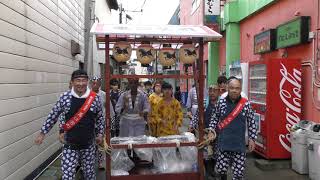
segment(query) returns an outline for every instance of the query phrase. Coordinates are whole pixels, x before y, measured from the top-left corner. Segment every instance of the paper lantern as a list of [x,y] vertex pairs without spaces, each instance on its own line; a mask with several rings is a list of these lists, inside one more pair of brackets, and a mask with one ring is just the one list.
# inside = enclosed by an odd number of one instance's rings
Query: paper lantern
[[185,64],[193,64],[196,60],[198,56],[197,53],[196,48],[191,44],[186,44],[182,46],[181,47],[179,50],[179,57],[181,62]]
[[173,48],[169,47],[165,47],[161,49],[159,53],[160,64],[163,66],[170,66],[174,64],[176,60],[176,56],[175,51]]
[[113,50],[113,56],[116,61],[121,62],[125,62],[129,60],[131,56],[132,50],[132,49],[131,45],[127,42],[124,42],[123,41],[115,43],[112,52]]
[[151,63],[155,58],[156,51],[155,50],[151,45],[147,44],[144,44],[140,45],[137,49],[137,59],[142,65],[146,65]]

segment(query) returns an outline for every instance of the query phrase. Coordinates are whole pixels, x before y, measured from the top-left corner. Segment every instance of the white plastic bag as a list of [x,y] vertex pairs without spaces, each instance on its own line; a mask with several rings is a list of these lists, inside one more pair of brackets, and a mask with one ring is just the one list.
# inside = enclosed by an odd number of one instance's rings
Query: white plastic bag
[[134,150],[134,151],[140,159],[145,161],[152,162],[153,154],[153,149],[149,148],[137,148],[135,149]]
[[172,171],[172,165],[179,161],[177,157],[176,150],[176,148],[158,148],[154,150],[153,160],[154,164],[154,165],[160,172],[165,173],[171,171]]
[[122,170],[111,170],[111,176],[123,176],[128,175],[130,174],[126,171]]
[[127,171],[127,172],[131,170],[135,165],[134,164],[129,157],[126,150],[124,149],[121,149],[117,150],[113,150],[111,154],[111,169],[114,170],[120,170]]

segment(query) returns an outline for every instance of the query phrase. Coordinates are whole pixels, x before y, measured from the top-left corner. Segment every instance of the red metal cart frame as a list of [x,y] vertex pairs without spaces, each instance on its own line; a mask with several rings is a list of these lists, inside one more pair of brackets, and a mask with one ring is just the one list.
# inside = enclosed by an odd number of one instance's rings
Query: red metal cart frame
[[[203,48],[204,42],[212,41],[221,38],[221,35],[205,26],[183,26],[179,25],[151,26],[110,25],[99,24],[97,23],[92,26],[91,32],[97,35],[96,39],[98,44],[103,42],[105,45],[105,80],[106,84],[105,88],[106,96],[106,142],[110,145],[110,125],[111,121],[110,116],[110,86],[108,86],[110,79],[117,78],[162,78],[185,79],[195,78],[195,82],[198,82],[198,95],[199,113],[201,114],[199,124],[199,129],[203,129],[204,113],[204,105],[203,101],[204,97],[204,83],[205,77],[203,72],[204,70]],[[162,44],[165,43],[191,43],[198,44],[199,57],[193,67],[197,70],[191,75],[180,74],[178,75],[161,75],[157,74],[149,75],[110,75],[110,44],[124,40],[136,44],[147,41],[149,42]],[[167,180],[200,180],[204,179],[204,175],[203,154],[198,150],[198,158],[199,172],[193,172],[178,173],[162,174],[133,175],[123,176],[111,176],[111,163],[110,156],[107,156],[106,165],[106,178],[109,180],[163,180],[164,178]],[[162,143],[160,144],[133,144],[131,148],[144,148],[167,147],[176,147],[176,143]],[[128,145],[112,145],[112,149],[119,149],[128,148]],[[192,142],[190,143],[181,143],[180,146],[196,146],[197,142]],[[203,131],[199,131],[199,142],[203,141]]]

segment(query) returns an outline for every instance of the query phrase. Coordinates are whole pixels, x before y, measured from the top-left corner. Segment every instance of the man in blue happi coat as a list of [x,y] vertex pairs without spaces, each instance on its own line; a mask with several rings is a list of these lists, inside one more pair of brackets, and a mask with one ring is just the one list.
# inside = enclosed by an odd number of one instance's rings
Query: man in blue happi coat
[[[52,109],[42,127],[40,132],[35,139],[35,143],[39,145],[42,144],[46,134],[48,134],[58,120],[60,121],[60,133],[64,135],[62,140],[63,144],[62,161],[62,171],[63,173],[62,180],[66,180],[75,179],[76,167],[80,164],[83,171],[84,178],[87,180],[95,180],[96,178],[95,166],[96,148],[96,143],[98,144],[102,143],[105,126],[105,121],[103,115],[102,106],[100,98],[97,94],[89,89],[88,84],[88,76],[86,72],[82,70],[77,70],[72,73],[71,81],[72,89],[62,94]],[[64,118],[59,118],[60,115]]]
[[[238,78],[233,78],[228,81],[228,94],[226,98],[221,98],[217,104],[214,112],[211,116],[209,127],[213,131],[217,129],[219,135],[217,139],[218,143],[218,155],[216,167],[216,172],[220,175],[222,180],[227,179],[227,171],[230,164],[233,174],[233,180],[239,180],[243,179],[244,175],[246,155],[246,145],[245,138],[246,126],[248,127],[249,143],[249,152],[253,151],[255,147],[255,140],[257,136],[257,127],[253,118],[254,114],[251,106],[249,102],[246,98],[241,97],[241,82]],[[215,138],[214,132],[209,133],[209,137],[213,139]]]

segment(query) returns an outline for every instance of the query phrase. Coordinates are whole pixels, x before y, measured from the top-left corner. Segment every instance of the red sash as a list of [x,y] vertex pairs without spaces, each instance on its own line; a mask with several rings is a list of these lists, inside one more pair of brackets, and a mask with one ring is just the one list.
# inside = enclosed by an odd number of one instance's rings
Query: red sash
[[85,102],[74,116],[70,118],[70,119],[67,123],[63,125],[63,129],[66,131],[67,131],[73,128],[84,116],[90,108],[90,107],[94,100],[96,96],[96,93],[92,91],[91,91],[88,97],[87,97]]
[[243,98],[241,98],[237,105],[229,115],[222,121],[218,124],[218,128],[221,130],[230,124],[238,115],[242,110],[244,108],[245,104],[247,101],[247,99]]

